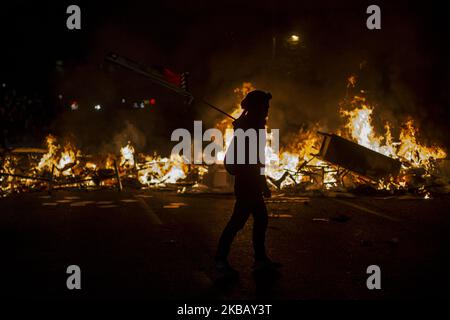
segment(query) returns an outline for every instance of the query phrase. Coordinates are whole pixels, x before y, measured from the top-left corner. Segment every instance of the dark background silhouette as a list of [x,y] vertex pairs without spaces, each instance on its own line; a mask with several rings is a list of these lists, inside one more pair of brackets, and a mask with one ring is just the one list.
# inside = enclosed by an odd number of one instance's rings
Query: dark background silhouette
[[[382,30],[370,31],[366,28],[366,7],[373,2],[361,1],[293,1],[228,1],[224,4],[208,1],[89,2],[85,1],[50,3],[26,1],[2,2],[0,10],[0,38],[2,42],[0,53],[0,108],[1,124],[8,144],[40,144],[45,134],[51,132],[61,136],[73,134],[81,145],[87,148],[110,147],[109,142],[118,135],[140,141],[137,148],[166,150],[172,129],[179,127],[191,128],[193,119],[201,119],[213,125],[222,115],[200,104],[184,105],[183,99],[137,75],[104,62],[104,56],[112,50],[144,64],[166,66],[178,72],[191,71],[190,86],[196,96],[206,98],[230,111],[235,101],[232,89],[249,80],[260,89],[271,91],[274,97],[272,104],[279,111],[271,117],[270,126],[292,131],[307,123],[319,121],[333,130],[340,123],[336,106],[345,93],[347,75],[354,73],[359,74],[359,84],[377,105],[377,113],[382,120],[401,121],[409,114],[420,122],[423,140],[450,145],[448,126],[450,96],[447,89],[450,85],[448,30],[445,12],[438,1],[416,4],[404,1],[377,1],[382,11]],[[82,29],[75,31],[66,29],[66,7],[71,4],[79,4],[82,12]],[[157,105],[143,109],[133,109],[132,104],[154,96]],[[286,39],[292,33],[300,35],[300,45],[289,45]],[[70,103],[75,100],[80,105],[78,112],[71,112]],[[94,112],[93,106],[99,104],[103,107],[102,112]]]

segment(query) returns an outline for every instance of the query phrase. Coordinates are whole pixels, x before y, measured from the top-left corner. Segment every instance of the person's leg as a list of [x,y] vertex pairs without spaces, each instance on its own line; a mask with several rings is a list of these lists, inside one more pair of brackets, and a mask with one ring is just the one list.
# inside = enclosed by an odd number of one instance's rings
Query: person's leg
[[235,204],[233,213],[220,238],[217,250],[216,256],[216,260],[226,261],[234,238],[239,230],[243,228],[250,215],[249,205],[245,200],[237,198]]
[[252,210],[254,222],[253,231],[253,244],[255,257],[255,261],[267,260],[265,245],[265,239],[268,222],[268,215],[264,200],[262,196],[260,196],[255,198],[252,206]]

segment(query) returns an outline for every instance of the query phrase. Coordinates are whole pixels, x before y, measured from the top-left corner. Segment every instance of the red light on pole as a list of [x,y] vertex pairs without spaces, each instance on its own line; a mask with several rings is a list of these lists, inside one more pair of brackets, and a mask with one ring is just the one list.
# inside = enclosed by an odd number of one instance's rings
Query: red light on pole
[[156,99],[152,98],[149,100],[150,105],[155,105],[156,103]]

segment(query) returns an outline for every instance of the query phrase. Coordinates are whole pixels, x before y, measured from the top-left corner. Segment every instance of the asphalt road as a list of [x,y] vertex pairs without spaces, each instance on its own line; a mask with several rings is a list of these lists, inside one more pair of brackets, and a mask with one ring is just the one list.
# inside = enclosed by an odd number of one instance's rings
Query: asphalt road
[[[80,299],[89,298],[200,299],[223,300],[260,298],[273,299],[383,299],[448,298],[450,281],[449,262],[450,224],[449,197],[426,200],[390,198],[274,197],[266,202],[270,211],[267,245],[271,258],[284,264],[279,274],[269,277],[255,277],[252,272],[251,220],[236,238],[229,261],[240,273],[239,281],[221,282],[211,265],[218,238],[230,215],[234,200],[231,195],[192,195],[158,191],[86,191],[57,191],[51,196],[44,193],[19,194],[0,199],[0,235],[2,255],[2,273],[1,296],[11,298],[39,298]],[[81,269],[81,290],[68,290],[66,285],[68,265],[78,265]],[[368,290],[366,285],[367,269],[371,265],[378,265],[381,270],[381,290]]]

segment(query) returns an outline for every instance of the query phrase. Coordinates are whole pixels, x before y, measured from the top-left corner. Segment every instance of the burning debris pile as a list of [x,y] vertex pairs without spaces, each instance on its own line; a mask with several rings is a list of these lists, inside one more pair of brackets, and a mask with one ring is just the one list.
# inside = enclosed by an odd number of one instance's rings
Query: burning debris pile
[[[290,136],[290,143],[277,152],[271,148],[269,142],[266,147],[266,176],[273,188],[287,192],[310,192],[316,190],[348,191],[368,188],[372,190],[393,193],[407,191],[428,199],[433,192],[449,192],[449,162],[445,149],[435,146],[427,146],[419,142],[419,132],[412,119],[407,119],[400,128],[398,138],[394,138],[392,124],[385,123],[383,134],[377,134],[373,123],[374,109],[364,97],[364,91],[344,100],[340,106],[339,113],[345,124],[334,134],[322,133],[320,124],[315,124]],[[58,144],[56,137],[48,136],[46,140],[46,149],[15,149],[4,152],[0,159],[0,195],[31,190],[49,190],[68,187],[85,188],[114,187],[121,190],[123,185],[138,187],[170,187],[181,192],[200,192],[215,189],[231,191],[232,179],[226,175],[222,164],[225,155],[219,152],[216,156],[219,163],[211,166],[186,164],[180,154],[163,157],[157,154],[149,155],[136,152],[131,141],[121,148],[117,154],[95,155],[85,155],[72,143]],[[244,83],[242,87],[235,90],[237,101],[232,117],[238,117],[242,111],[238,103],[249,92],[255,89],[251,83]],[[229,145],[233,135],[231,119],[226,118],[215,125],[224,133],[225,146]],[[349,86],[355,87],[354,78],[350,78]]]
[[124,184],[135,186],[137,181],[139,188],[143,185],[158,185],[176,183],[179,179],[186,178],[187,168],[178,157],[164,158],[157,155],[152,156],[139,154],[135,154],[134,148],[130,142],[122,148],[117,156],[113,154],[101,155],[84,155],[73,143],[67,142],[62,146],[57,143],[57,139],[50,134],[46,139],[47,149],[40,149],[18,148],[8,151],[2,158],[2,169],[0,173],[0,186],[1,194],[5,195],[10,193],[34,190],[49,190],[72,187],[86,189],[105,187],[115,187],[121,190]]
[[107,178],[112,178],[107,174],[109,167],[108,161],[103,168],[99,169],[99,165],[93,162],[90,156],[84,155],[72,143],[68,142],[62,146],[57,143],[57,139],[50,134],[46,139],[46,149],[26,148],[17,148],[3,152],[2,160],[2,169],[0,173],[0,189],[3,194],[33,190],[37,190],[76,186],[82,188],[98,184]]
[[399,168],[390,175],[386,175],[375,180],[377,189],[394,190],[417,188],[425,193],[425,197],[429,195],[425,190],[425,186],[430,186],[441,183],[449,183],[439,178],[444,178],[444,168],[449,162],[446,160],[447,154],[444,149],[437,146],[427,146],[419,142],[419,129],[414,125],[414,120],[410,118],[401,124],[399,138],[395,140],[392,134],[392,126],[388,121],[384,125],[384,134],[376,135],[372,120],[372,116],[375,109],[368,104],[363,96],[354,96],[348,103],[347,108],[341,107],[340,114],[346,121],[345,127],[342,131],[342,135],[350,140],[355,142],[359,145],[365,147],[389,158],[397,160]]
[[[319,186],[323,189],[345,191],[357,189],[372,190],[372,193],[378,192],[387,193],[401,193],[408,192],[427,198],[431,197],[430,191],[448,193],[450,178],[448,174],[449,161],[445,159],[447,155],[443,148],[435,146],[427,146],[419,142],[419,132],[412,119],[408,119],[401,125],[398,139],[393,138],[391,123],[385,123],[384,134],[377,134],[372,119],[375,108],[369,105],[361,89],[360,94],[344,99],[340,106],[339,112],[344,124],[335,134],[321,133],[320,125],[316,124],[306,131],[302,130],[294,137],[293,142],[282,151],[279,160],[282,165],[269,168],[267,175],[271,181],[279,188],[315,189]],[[355,77],[350,77],[348,86],[355,87]]]

